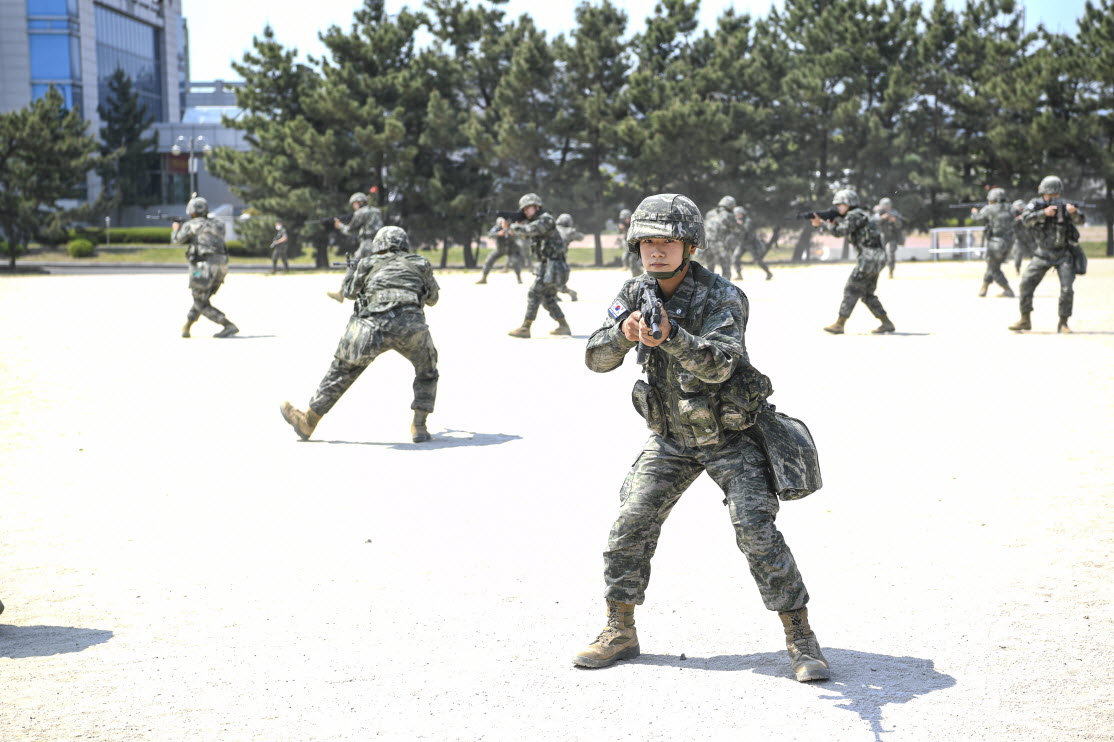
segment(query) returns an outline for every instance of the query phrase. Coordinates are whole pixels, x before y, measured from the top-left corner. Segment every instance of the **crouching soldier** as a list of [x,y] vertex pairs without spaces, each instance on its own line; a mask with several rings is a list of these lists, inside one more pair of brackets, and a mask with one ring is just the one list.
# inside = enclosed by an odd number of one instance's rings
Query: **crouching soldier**
[[828,679],[829,667],[808,622],[806,605],[809,597],[793,556],[775,524],[779,497],[792,500],[820,488],[819,471],[810,435],[801,423],[775,413],[764,401],[772,391],[768,379],[750,365],[744,338],[749,309],[745,295],[734,284],[689,259],[704,240],[704,224],[698,207],[684,195],[662,194],[646,198],[634,212],[628,236],[629,250],[639,252],[647,275],[627,280],[610,308],[604,324],[589,338],[585,364],[596,373],[619,368],[629,351],[638,346],[648,381],[637,381],[632,399],[652,432],[621,488],[619,512],[604,552],[607,623],[597,639],[572,659],[576,665],[597,668],[640,655],[640,647],[633,616],[635,606],[643,603],[661,526],[684,491],[705,470],[723,491],[739,547],[745,556],[765,606],[780,615],[792,668],[799,681]]
[[344,298],[355,299],[355,309],[337,348],[333,362],[304,412],[283,401],[280,409],[283,417],[303,440],[308,439],[321,419],[376,357],[389,349],[398,352],[413,364],[415,371],[411,437],[414,442],[428,441],[427,417],[434,409],[438,376],[437,355],[422,308],[436,304],[439,297],[439,288],[427,258],[409,252],[408,236],[400,227],[388,226],[380,229],[374,238],[369,255],[348,269],[342,288]]

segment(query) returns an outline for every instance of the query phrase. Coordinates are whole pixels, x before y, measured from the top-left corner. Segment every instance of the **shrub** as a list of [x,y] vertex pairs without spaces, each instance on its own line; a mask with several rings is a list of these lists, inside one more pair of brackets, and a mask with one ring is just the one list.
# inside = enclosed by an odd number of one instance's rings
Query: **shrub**
[[[171,231],[169,225],[165,226],[112,228],[109,231],[109,242],[114,245],[129,244],[169,244]],[[84,238],[98,244],[104,244],[105,240],[103,228],[78,227],[69,231],[69,239]]]
[[67,246],[67,251],[71,258],[86,258],[94,256],[95,250],[93,243],[86,239],[78,238],[70,241]]

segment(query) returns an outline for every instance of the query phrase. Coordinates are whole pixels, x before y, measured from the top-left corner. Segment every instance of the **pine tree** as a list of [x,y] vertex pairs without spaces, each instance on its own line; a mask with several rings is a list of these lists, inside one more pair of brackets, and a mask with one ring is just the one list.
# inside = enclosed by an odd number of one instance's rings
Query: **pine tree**
[[118,68],[109,78],[106,104],[97,108],[104,126],[100,130],[102,156],[114,158],[97,169],[101,178],[105,197],[114,209],[128,204],[143,206],[157,203],[159,198],[151,186],[151,174],[157,164],[155,151],[157,138],[154,134],[144,136],[154,122],[154,117],[140,101],[131,79],[122,69]]
[[1102,183],[1102,212],[1106,225],[1106,255],[1114,258],[1114,117],[1111,113],[1114,109],[1114,3],[1110,0],[1100,0],[1095,4],[1088,0],[1083,16],[1080,20],[1074,56],[1077,62],[1076,68],[1083,72],[1085,81],[1086,119],[1088,123],[1088,146],[1082,154],[1092,166],[1088,172]]

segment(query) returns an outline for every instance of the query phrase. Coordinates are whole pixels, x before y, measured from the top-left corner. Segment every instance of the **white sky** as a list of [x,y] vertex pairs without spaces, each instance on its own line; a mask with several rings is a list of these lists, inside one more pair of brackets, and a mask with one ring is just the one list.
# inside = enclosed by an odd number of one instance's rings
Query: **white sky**
[[[354,10],[363,5],[362,0],[313,0],[309,3],[239,3],[234,0],[182,0],[183,12],[188,21],[190,32],[190,74],[192,80],[239,79],[229,64],[233,60],[239,60],[268,22],[272,25],[280,42],[289,47],[295,47],[303,54],[321,55],[324,51],[316,33],[334,24],[348,29]],[[502,7],[511,18],[527,12],[533,16],[536,24],[551,36],[567,31],[572,26],[577,0],[510,0]],[[1053,30],[1074,32],[1077,18],[1083,13],[1084,0],[1031,0],[1025,3],[1028,26],[1041,22]],[[733,6],[738,13],[748,12],[755,16],[766,15],[772,0],[737,0],[730,2],[714,1],[701,4],[700,18],[703,26],[711,28],[724,8]],[[656,0],[613,0],[629,17],[628,29],[636,30],[642,27],[644,18],[652,14]],[[402,7],[421,8],[421,0],[386,0],[387,12],[396,12]],[[960,0],[948,0],[949,5],[956,7],[965,4]]]

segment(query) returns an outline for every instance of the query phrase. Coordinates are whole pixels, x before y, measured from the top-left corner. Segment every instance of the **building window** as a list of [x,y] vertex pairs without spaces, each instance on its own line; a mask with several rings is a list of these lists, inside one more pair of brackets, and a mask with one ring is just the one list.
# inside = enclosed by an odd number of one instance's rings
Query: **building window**
[[52,84],[62,93],[67,107],[82,114],[82,80],[78,37],[77,0],[27,0],[29,55],[30,59],[32,98],[37,99],[43,96]]
[[104,105],[108,95],[108,80],[117,69],[121,69],[130,77],[140,101],[156,121],[167,121],[167,113],[164,99],[162,37],[160,30],[109,8],[95,5],[99,104]]
[[27,11],[29,16],[72,16],[76,17],[78,13],[77,6],[77,0],[27,0]]

